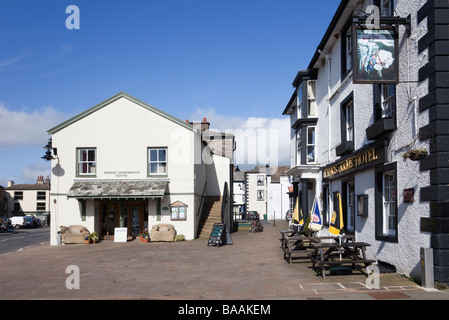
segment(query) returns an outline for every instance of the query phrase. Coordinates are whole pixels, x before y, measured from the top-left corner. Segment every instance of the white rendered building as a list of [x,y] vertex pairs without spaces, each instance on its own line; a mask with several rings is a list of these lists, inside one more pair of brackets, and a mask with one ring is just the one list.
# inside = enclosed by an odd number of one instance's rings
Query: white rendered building
[[198,227],[201,217],[203,200],[207,197],[219,197],[224,203],[223,221],[232,230],[232,204],[230,200],[230,186],[232,182],[232,158],[214,154],[202,136],[202,130],[187,121],[182,121],[127,94],[122,92],[49,130],[52,139],[53,159],[51,163],[52,180],[50,210],[51,208],[51,245],[57,244],[57,234],[60,226],[83,225],[91,232],[96,231],[102,239],[112,238],[117,227],[127,228],[129,236],[134,236],[156,224],[168,223],[174,226],[178,234],[182,234],[189,240],[196,238],[199,232]]

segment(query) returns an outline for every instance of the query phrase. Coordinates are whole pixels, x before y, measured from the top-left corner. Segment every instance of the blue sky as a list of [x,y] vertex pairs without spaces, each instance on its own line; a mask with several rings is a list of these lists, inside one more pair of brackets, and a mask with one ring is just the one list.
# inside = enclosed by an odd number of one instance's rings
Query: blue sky
[[[337,0],[310,1],[298,0],[183,0],[132,0],[128,1],[78,0],[1,0],[0,6],[0,185],[5,185],[7,180],[13,180],[17,183],[33,183],[38,175],[50,175],[49,164],[41,159],[48,137],[48,129],[121,91],[125,92],[181,119],[199,120],[206,116],[214,129],[271,128],[281,130],[280,139],[285,143],[289,136],[288,120],[282,113],[293,91],[291,84],[298,71],[307,67],[339,4]],[[66,29],[66,8],[70,5],[77,5],[80,11],[80,30]],[[279,147],[281,164],[288,164],[288,152],[283,145]]]

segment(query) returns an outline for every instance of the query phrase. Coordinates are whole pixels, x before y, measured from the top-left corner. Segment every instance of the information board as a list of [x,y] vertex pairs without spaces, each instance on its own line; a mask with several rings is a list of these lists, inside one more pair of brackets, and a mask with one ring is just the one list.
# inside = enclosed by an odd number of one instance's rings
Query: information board
[[114,242],[127,242],[127,228],[115,228],[114,231]]
[[208,243],[208,246],[211,245],[219,246],[223,244],[223,239],[225,232],[226,228],[225,224],[221,223],[215,223],[212,229]]

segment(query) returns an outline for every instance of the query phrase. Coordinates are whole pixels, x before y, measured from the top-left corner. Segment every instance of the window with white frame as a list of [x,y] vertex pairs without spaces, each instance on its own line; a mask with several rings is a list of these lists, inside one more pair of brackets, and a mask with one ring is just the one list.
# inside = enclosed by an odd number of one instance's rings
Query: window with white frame
[[149,155],[148,160],[149,158],[149,167],[148,171],[150,176],[165,175],[167,175],[167,148],[149,148],[148,151]]
[[316,163],[316,127],[312,126],[308,127],[307,128],[307,164]]
[[396,97],[395,90],[396,92],[395,84],[382,84],[380,85],[381,93],[381,98],[382,118],[393,118],[396,103],[395,102]]
[[355,191],[354,182],[348,182],[347,185],[347,230],[350,231],[354,231],[355,221]]
[[302,109],[303,99],[302,97],[303,93],[303,89],[302,84],[298,87],[297,94],[297,111],[296,109],[297,115],[297,119],[301,119],[302,117]]
[[346,141],[354,141],[354,115],[353,100],[349,100],[345,106],[346,112],[345,111],[346,117]]
[[342,77],[344,77],[352,70],[353,66],[353,46],[352,24],[350,20],[348,22],[342,31],[341,48],[341,53],[342,57],[341,62],[341,67]]
[[308,117],[316,117],[316,111],[317,113],[316,106],[316,81],[308,81],[307,84],[308,107]]
[[383,234],[392,236],[396,234],[396,193],[395,172],[394,171],[390,172],[383,173]]
[[302,131],[303,130],[299,129],[296,134],[296,153],[297,158],[296,159],[296,163],[297,165],[301,165],[301,161],[302,151],[301,153],[302,147]]
[[96,174],[96,149],[94,148],[79,148],[77,158],[78,156],[78,175],[81,176],[95,176]]
[[265,192],[262,190],[257,190],[257,201],[264,201],[265,197]]
[[45,211],[46,209],[46,203],[44,202],[37,202],[36,205],[36,211]]

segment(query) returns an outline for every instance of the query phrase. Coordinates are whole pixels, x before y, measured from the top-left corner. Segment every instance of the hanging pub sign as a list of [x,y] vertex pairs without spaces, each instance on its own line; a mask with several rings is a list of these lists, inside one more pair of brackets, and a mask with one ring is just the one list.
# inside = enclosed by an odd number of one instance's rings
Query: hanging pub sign
[[382,26],[378,29],[370,29],[354,23],[353,34],[353,55],[354,66],[353,75],[353,82],[361,84],[380,83],[397,83],[399,79],[398,76],[398,30],[397,26]]

